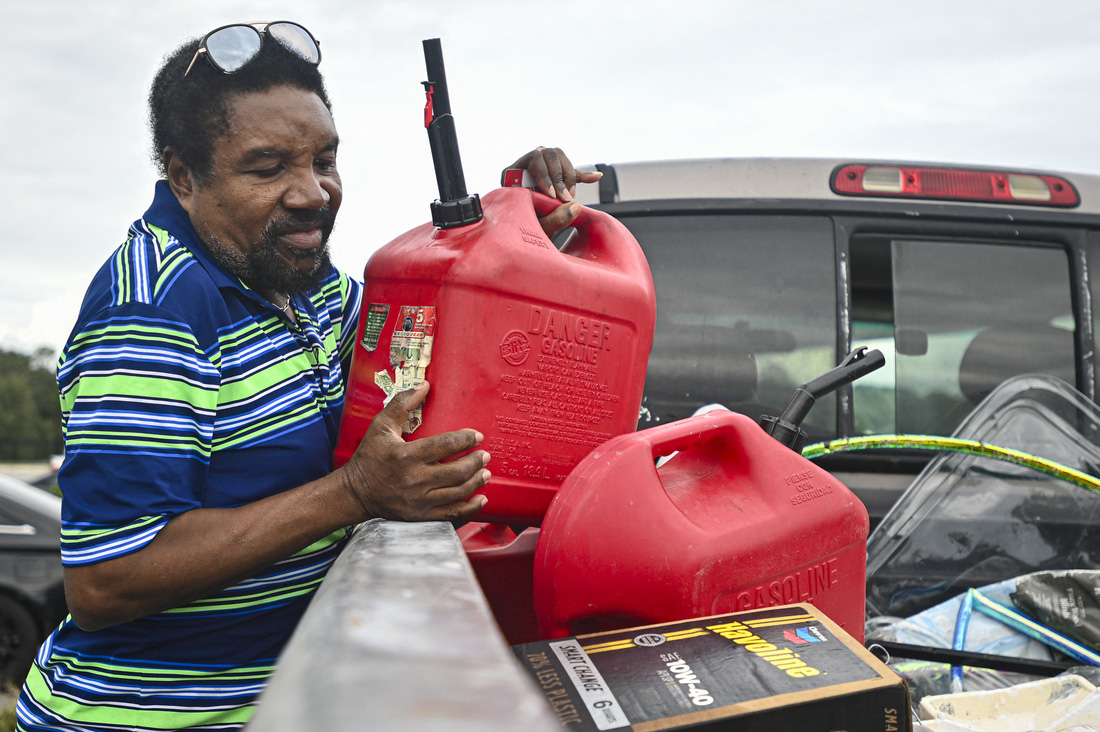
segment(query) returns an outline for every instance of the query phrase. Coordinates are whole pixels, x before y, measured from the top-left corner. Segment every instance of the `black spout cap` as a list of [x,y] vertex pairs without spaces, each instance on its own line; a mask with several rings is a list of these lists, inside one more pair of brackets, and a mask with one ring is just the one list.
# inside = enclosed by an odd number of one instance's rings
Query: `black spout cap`
[[764,431],[783,445],[800,454],[805,445],[809,434],[798,425],[774,416],[763,415],[759,418],[759,422]]
[[781,443],[800,454],[807,439],[807,434],[800,426],[815,403],[817,399],[882,367],[885,363],[885,357],[877,349],[868,351],[867,347],[860,347],[848,354],[837,367],[797,388],[779,417],[771,416],[762,416],[759,421],[762,428]]
[[435,226],[442,229],[456,228],[479,222],[483,217],[483,211],[479,196],[475,193],[464,198],[448,201],[434,201],[431,205],[432,221]]

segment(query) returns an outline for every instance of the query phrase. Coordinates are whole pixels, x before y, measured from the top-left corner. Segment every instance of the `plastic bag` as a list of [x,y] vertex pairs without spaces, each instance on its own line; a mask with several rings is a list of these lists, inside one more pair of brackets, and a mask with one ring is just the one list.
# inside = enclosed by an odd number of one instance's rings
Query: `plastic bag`
[[1058,572],[1038,572],[1019,579],[1015,592],[1011,593],[1011,599],[1020,609],[1039,622],[1095,650],[1100,652],[1100,571],[1071,570]]

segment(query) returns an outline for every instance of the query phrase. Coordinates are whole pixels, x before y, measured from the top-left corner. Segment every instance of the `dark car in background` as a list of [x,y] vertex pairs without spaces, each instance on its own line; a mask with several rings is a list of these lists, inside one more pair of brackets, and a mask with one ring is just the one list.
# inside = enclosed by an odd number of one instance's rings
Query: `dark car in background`
[[0,681],[20,683],[25,675],[41,642],[66,615],[60,551],[61,500],[58,496],[9,476],[0,474]]
[[[809,159],[707,159],[595,166],[605,174],[598,186],[578,187],[578,200],[617,217],[638,239],[652,268],[657,298],[656,334],[648,366],[640,428],[686,417],[702,406],[716,402],[755,418],[779,414],[795,388],[832,368],[855,346],[869,346],[885,353],[886,367],[817,402],[805,423],[810,442],[882,433],[949,435],[985,395],[1008,376],[1040,372],[1061,378],[1096,400],[1095,324],[1100,307],[1100,176],[912,163]],[[928,460],[928,453],[881,452],[832,456],[820,461],[865,502],[874,525]]]

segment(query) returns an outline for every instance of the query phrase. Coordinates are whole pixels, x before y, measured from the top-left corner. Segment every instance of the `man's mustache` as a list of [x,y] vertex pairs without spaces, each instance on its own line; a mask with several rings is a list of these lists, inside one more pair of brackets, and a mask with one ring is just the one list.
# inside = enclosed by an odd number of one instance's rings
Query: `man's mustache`
[[273,220],[265,228],[264,237],[271,240],[284,234],[310,230],[320,228],[326,238],[333,228],[336,214],[330,207],[326,206],[316,210],[292,210]]

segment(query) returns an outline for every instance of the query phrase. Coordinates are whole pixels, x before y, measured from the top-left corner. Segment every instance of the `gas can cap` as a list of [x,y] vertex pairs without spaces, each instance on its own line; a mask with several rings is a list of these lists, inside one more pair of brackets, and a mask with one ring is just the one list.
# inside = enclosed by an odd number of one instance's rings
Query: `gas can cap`
[[442,201],[437,200],[431,203],[432,221],[435,226],[442,229],[454,228],[474,223],[482,219],[483,213],[481,202],[477,193],[454,200]]

